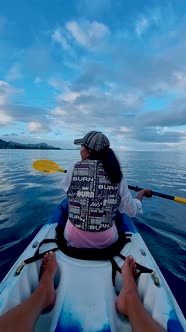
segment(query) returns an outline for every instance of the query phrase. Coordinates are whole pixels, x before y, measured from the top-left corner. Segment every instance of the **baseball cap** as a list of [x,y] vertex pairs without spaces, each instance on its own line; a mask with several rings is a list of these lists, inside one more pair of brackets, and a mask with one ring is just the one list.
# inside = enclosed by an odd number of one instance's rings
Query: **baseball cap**
[[91,131],[87,133],[83,138],[74,140],[74,144],[79,145],[84,145],[88,148],[97,151],[99,151],[106,147],[109,147],[110,145],[110,143],[108,139],[102,132],[95,131]]

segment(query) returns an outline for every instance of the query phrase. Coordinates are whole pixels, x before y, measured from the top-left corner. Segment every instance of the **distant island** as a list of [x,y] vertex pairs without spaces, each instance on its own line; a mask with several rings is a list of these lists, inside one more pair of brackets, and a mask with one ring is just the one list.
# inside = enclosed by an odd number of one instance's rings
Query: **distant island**
[[25,144],[13,142],[11,141],[7,142],[1,139],[0,140],[0,149],[33,149],[50,150],[62,150],[62,149],[58,147],[54,147],[49,145],[45,143],[31,144]]

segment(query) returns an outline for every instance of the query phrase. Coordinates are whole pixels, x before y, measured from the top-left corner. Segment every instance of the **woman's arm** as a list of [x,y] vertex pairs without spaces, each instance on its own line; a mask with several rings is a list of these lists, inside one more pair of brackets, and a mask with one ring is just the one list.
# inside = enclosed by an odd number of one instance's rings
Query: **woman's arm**
[[74,169],[74,165],[70,167],[69,168],[67,172],[63,177],[62,182],[61,180],[62,189],[67,193],[68,190],[71,183],[73,171]]
[[143,196],[149,197],[153,196],[151,194],[151,189],[144,189],[137,194],[136,198],[132,198],[132,196],[128,188],[128,185],[126,180],[123,176],[123,178],[119,185],[119,192],[121,199],[121,200],[118,210],[119,208],[120,213],[125,213],[130,217],[134,217],[141,211],[142,211],[142,203]]

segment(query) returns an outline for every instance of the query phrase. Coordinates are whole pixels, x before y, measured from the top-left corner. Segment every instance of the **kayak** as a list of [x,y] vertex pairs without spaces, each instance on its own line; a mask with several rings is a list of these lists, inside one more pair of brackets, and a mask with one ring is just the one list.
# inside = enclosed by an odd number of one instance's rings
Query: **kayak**
[[[48,220],[15,263],[3,280],[0,285],[0,315],[26,300],[32,293],[37,286],[39,281],[41,258],[41,253],[52,249],[56,250],[56,256],[58,264],[58,269],[54,281],[56,292],[56,300],[54,306],[50,311],[41,313],[34,327],[34,332],[58,332],[62,331],[69,332],[77,331],[92,332],[109,332],[132,331],[130,323],[127,317],[121,315],[116,311],[115,303],[117,296],[122,286],[122,280],[119,270],[113,274],[113,264],[107,259],[103,260],[97,259],[90,259],[70,257],[69,253],[57,248],[55,242],[46,241],[40,246],[43,240],[56,238],[56,226],[65,224],[68,202],[66,198],[59,205],[52,216]],[[137,280],[137,285],[140,298],[146,309],[154,319],[168,331],[173,332],[179,332],[186,331],[186,324],[185,319],[166,281],[138,231],[130,218],[125,215],[120,215],[119,232],[125,234],[126,238],[129,239],[121,249],[119,255],[114,256],[114,265],[120,268],[123,264],[124,257],[132,255],[140,267],[145,267]]]

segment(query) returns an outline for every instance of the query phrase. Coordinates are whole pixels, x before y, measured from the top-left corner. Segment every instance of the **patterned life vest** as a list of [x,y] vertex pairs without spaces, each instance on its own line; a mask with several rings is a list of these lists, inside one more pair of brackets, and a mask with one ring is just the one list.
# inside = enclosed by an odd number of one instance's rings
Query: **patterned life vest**
[[91,231],[103,231],[109,229],[113,225],[117,209],[120,203],[120,198],[117,184],[112,184],[106,175],[101,162],[96,160],[84,160],[76,163],[73,171],[71,183],[67,193],[69,204],[69,219],[73,225],[82,230]]

